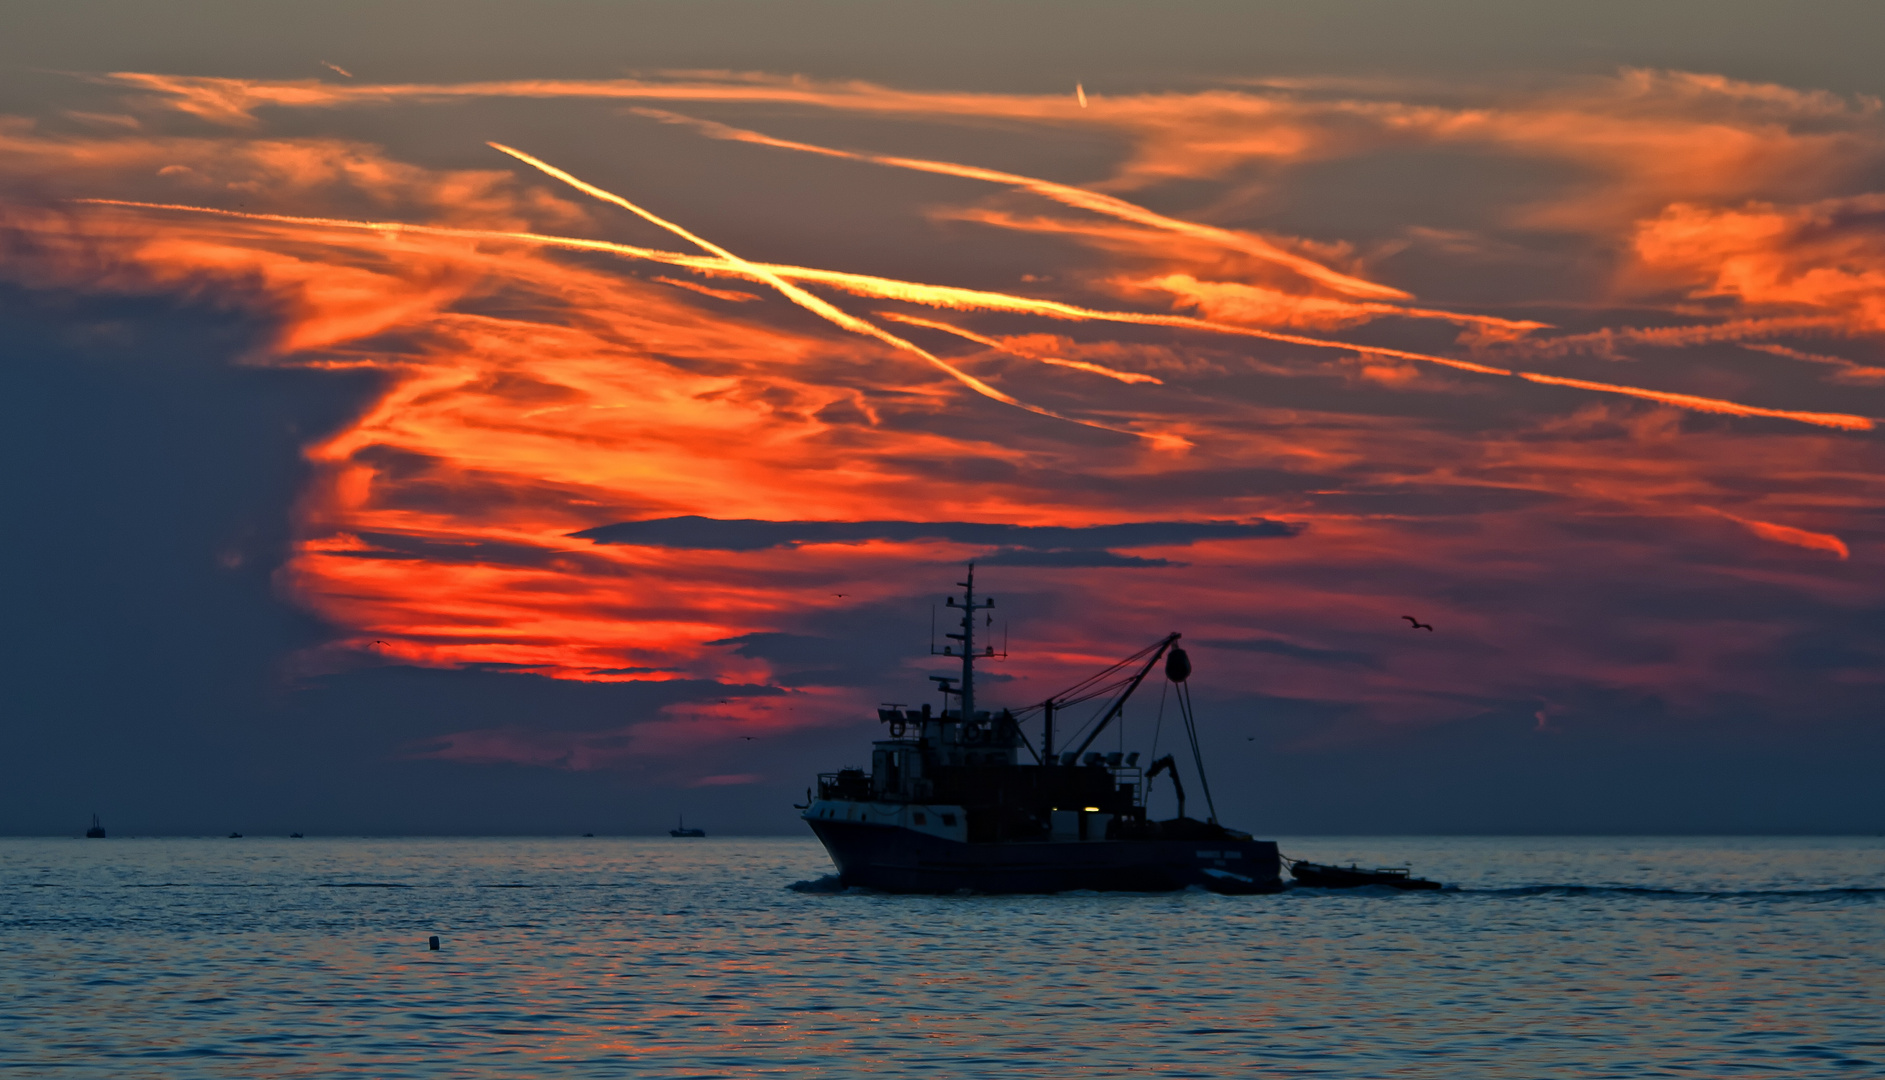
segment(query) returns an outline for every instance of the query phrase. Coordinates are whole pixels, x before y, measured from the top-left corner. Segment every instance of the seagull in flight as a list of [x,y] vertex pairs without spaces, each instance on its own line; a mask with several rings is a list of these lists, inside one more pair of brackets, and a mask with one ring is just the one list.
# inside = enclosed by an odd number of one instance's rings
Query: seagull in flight
[[839,593],[834,593],[832,594],[834,597],[843,598],[849,594]]
[[1410,629],[1424,629],[1429,631],[1433,631],[1433,627],[1429,624],[1422,623],[1412,616],[1406,615],[1401,616],[1410,622]]
[[747,741],[755,741],[757,737],[749,736],[739,736],[740,739]]

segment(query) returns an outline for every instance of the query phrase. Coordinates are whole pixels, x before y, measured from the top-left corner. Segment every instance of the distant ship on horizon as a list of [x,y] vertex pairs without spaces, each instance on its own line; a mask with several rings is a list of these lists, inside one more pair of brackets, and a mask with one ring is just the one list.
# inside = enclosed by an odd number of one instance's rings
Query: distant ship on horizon
[[85,833],[85,838],[106,838],[107,834],[101,823],[97,814],[93,814],[90,826]]
[[707,835],[702,828],[689,828],[684,825],[684,818],[677,814],[677,826],[669,832],[671,837],[682,838],[703,838]]

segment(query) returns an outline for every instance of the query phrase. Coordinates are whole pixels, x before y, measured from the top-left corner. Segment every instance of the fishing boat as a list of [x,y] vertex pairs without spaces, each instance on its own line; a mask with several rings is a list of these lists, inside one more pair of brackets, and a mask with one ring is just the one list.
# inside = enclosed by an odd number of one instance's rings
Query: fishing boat
[[681,815],[677,815],[677,826],[668,832],[671,837],[682,838],[703,838],[707,835],[702,828],[689,828],[684,825],[684,819]]
[[1421,878],[1412,877],[1410,869],[1393,867],[1366,869],[1352,865],[1345,867],[1318,864],[1301,860],[1292,860],[1288,865],[1292,877],[1301,886],[1319,888],[1353,888],[1369,886],[1382,886],[1403,890],[1437,890],[1443,888],[1441,883]]
[[90,825],[85,834],[85,838],[107,838],[106,830],[103,828],[98,815],[94,814]]
[[[1205,774],[1188,687],[1191,663],[1174,632],[1047,700],[1018,710],[978,710],[975,662],[997,657],[993,646],[976,646],[977,623],[995,602],[977,598],[971,562],[961,598],[949,597],[945,606],[961,612],[960,633],[949,633],[940,655],[960,658],[960,676],[930,676],[943,699],[941,709],[884,705],[877,710],[886,737],[874,741],[870,770],[854,767],[819,775],[800,815],[827,849],[843,884],[899,893],[1049,893],[1075,890],[1167,892],[1195,887],[1221,893],[1265,893],[1283,889],[1277,844],[1219,824]],[[1204,821],[1187,816],[1178,762],[1169,754],[1140,767],[1141,754],[1091,750],[1162,659],[1190,747],[1195,778],[1209,810]],[[1147,794],[1154,777],[1169,774],[1177,800],[1178,816],[1156,821],[1147,813]],[[1069,711],[1092,703],[1092,710],[1063,743],[1056,743],[1055,724],[1067,725]],[[1039,750],[1023,729],[1040,720]]]

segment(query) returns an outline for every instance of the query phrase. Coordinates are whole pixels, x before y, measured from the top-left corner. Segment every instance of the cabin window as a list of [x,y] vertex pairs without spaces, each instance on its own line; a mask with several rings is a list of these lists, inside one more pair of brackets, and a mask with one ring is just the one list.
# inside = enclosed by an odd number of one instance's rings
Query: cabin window
[[956,825],[956,815],[946,813],[941,816],[942,824],[946,827],[952,827]]
[[926,815],[923,813],[915,813],[913,816],[914,823],[918,825],[926,825]]

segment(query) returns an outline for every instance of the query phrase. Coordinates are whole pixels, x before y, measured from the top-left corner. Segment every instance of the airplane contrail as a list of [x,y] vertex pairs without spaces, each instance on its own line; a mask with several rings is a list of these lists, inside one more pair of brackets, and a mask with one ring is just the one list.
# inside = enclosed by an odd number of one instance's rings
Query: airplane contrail
[[959,369],[917,345],[838,308],[794,284],[769,269],[749,262],[724,248],[613,193],[600,188],[524,152],[494,141],[486,144],[600,200],[617,205],[693,243],[769,285],[794,302],[842,328],[873,338],[923,359],[983,396],[1039,415],[1145,439],[1165,448],[1173,448],[1174,441],[1189,444],[1175,436],[1128,430],[1072,418],[1019,400]]
[[354,77],[351,72],[335,64],[322,60],[324,61],[320,61],[323,66],[341,75],[350,79]]
[[952,334],[974,342],[1018,356],[1046,364],[1065,367],[1102,375],[1126,383],[1148,383],[1162,385],[1162,380],[1147,374],[1119,370],[1088,362],[1041,356],[1023,353],[1000,341],[947,323],[891,312],[876,312],[881,317],[907,324],[925,327]]
[[746,302],[760,299],[757,295],[741,291],[717,289],[694,282],[666,276],[654,276],[652,280],[730,302]]
[[1076,96],[1079,106],[1083,109],[1088,107],[1087,99],[1082,84],[1076,82]]
[[907,169],[998,183],[1027,190],[1064,204],[1218,244],[1286,267],[1344,294],[1410,300],[1411,293],[1345,274],[1250,234],[1168,217],[1124,200],[1080,188],[1016,174],[946,162],[846,151],[776,138],[758,133],[662,110],[635,108],[630,111],[666,122],[692,125],[711,137]]
[[[1077,322],[1099,321],[1180,328],[1429,363],[1480,374],[1513,376],[1513,370],[1412,351],[1266,330],[1185,316],[1093,309],[1061,302],[951,286],[944,286],[792,265],[737,263],[718,257],[701,257],[613,242],[513,231],[471,229],[244,212],[194,206],[105,199],[81,199],[82,203],[183,211],[263,221],[357,229],[380,232],[518,241],[579,250],[604,251],[628,257],[688,267],[706,273],[731,275],[765,282],[770,275],[828,285],[854,294],[958,310],[1007,311]],[[861,331],[875,337],[887,332]]]
[[1876,381],[1885,380],[1885,368],[1859,364],[1841,357],[1809,352],[1775,344],[1743,343],[1740,347],[1806,362],[1831,366],[1839,369],[1838,378],[1860,381]]
[[1822,426],[1855,430],[1871,430],[1875,425],[1871,419],[1845,414],[1781,410],[1744,405],[1719,399],[1526,372],[1514,372],[1517,377],[1534,383],[1564,386],[1636,397],[1679,406],[1693,410],[1720,414],[1797,420]]
[[[1858,415],[1771,409],[1718,399],[1519,371],[1413,351],[1276,332],[1184,316],[1091,309],[1061,302],[950,286],[931,285],[845,272],[777,264],[737,264],[721,258],[695,256],[611,242],[516,231],[486,230],[244,212],[196,206],[107,199],[79,199],[79,203],[186,212],[276,223],[474,239],[504,240],[577,250],[597,251],[684,267],[701,272],[768,281],[764,274],[828,285],[858,295],[957,310],[1005,311],[1070,321],[1098,321],[1171,327],[1434,364],[1473,373],[1518,378],[1532,382],[1635,397],[1702,412],[1789,420],[1824,427],[1858,431],[1875,429],[1875,420]],[[953,368],[906,342],[909,349],[954,373]],[[1102,425],[1056,416],[1089,426]]]

